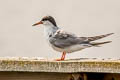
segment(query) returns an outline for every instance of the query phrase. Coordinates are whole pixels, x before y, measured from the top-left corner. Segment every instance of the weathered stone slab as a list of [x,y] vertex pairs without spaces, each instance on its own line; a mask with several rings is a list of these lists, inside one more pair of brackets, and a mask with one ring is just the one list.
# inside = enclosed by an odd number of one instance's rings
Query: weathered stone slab
[[20,58],[7,58],[1,57],[0,60],[0,71],[15,71],[22,72],[20,71],[25,72],[54,72],[69,73],[86,72],[90,72],[107,73],[120,73],[120,59],[97,59],[93,58],[91,59],[87,58],[75,59],[68,59],[64,61],[59,61],[49,60],[38,58],[24,58],[26,57]]

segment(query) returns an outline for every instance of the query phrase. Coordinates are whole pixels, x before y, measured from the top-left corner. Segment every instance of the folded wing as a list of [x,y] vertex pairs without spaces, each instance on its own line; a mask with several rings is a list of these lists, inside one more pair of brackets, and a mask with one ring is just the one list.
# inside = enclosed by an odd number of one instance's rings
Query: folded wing
[[82,43],[88,43],[88,40],[87,42],[85,38],[80,38],[76,36],[73,34],[59,30],[60,31],[57,31],[53,37],[49,40],[50,42],[51,43],[55,46],[61,48],[63,48],[70,47],[70,46]]
[[49,42],[53,44],[51,45],[53,45],[60,48],[64,48],[69,47],[73,45],[80,44],[90,44],[91,41],[94,41],[108,36],[114,34],[112,33],[111,33],[103,35],[91,37],[78,37],[74,35],[76,34],[70,34],[72,33],[65,32],[61,30],[58,30],[54,35],[49,41],[51,41]]

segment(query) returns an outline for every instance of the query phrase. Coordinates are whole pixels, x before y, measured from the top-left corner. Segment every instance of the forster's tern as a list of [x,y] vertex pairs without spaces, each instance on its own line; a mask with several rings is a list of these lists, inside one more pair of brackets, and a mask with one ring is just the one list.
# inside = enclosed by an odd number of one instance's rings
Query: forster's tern
[[79,37],[74,34],[66,32],[60,29],[57,25],[54,18],[51,16],[46,16],[42,18],[40,22],[33,24],[33,26],[40,25],[38,24],[42,24],[44,25],[44,29],[46,37],[51,47],[55,50],[63,53],[61,59],[57,59],[58,61],[60,60],[64,60],[65,58],[66,53],[71,53],[77,51],[79,51],[83,49],[95,46],[98,46],[102,44],[109,43],[112,41],[98,42],[92,42],[94,41],[108,36],[114,34],[112,33],[111,33],[103,35],[91,37]]

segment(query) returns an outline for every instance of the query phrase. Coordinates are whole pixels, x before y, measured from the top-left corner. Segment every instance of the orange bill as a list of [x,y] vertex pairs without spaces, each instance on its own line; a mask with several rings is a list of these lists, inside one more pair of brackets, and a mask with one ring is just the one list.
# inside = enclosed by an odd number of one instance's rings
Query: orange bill
[[33,26],[37,26],[35,25],[43,24],[43,22],[41,21],[39,22],[32,25]]

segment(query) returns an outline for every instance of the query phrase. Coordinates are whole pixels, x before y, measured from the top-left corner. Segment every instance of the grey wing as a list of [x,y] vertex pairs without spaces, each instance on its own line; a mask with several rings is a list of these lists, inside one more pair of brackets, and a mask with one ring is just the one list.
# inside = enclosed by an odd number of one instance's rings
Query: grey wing
[[84,41],[84,38],[81,38],[77,37],[73,34],[61,31],[59,31],[50,39],[50,43],[55,46],[61,48],[70,47],[70,46],[82,43],[86,43],[86,41]]

